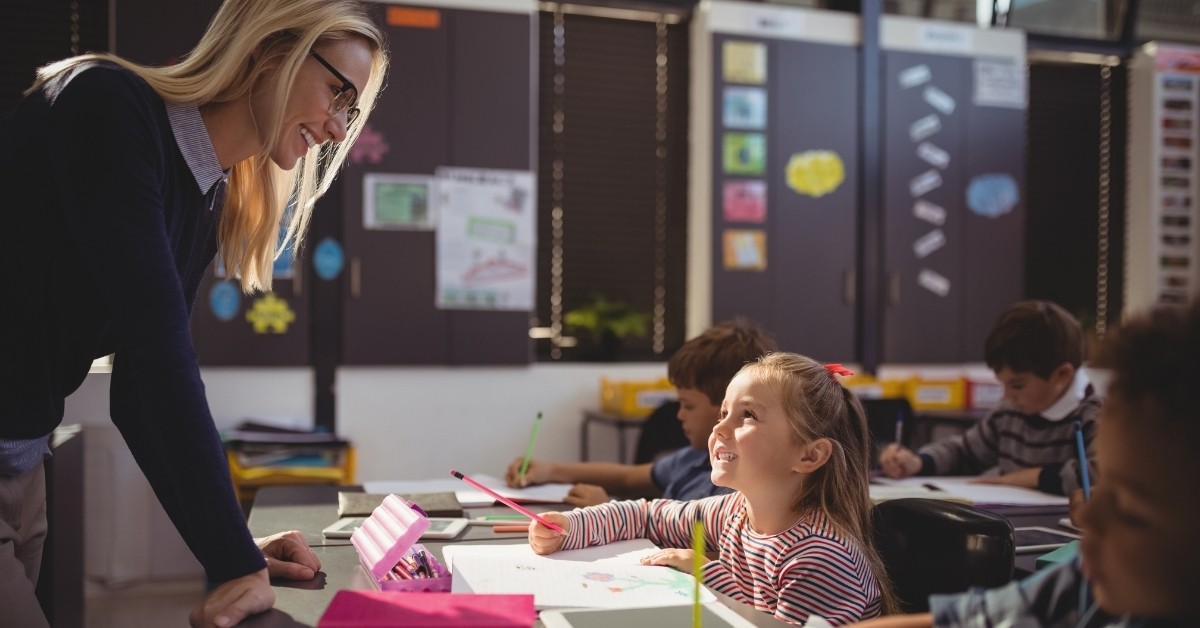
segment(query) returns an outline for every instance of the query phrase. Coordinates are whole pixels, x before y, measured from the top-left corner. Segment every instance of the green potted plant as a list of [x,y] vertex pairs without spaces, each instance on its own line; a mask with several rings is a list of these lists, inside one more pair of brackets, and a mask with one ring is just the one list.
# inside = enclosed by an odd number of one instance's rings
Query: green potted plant
[[579,307],[567,311],[564,315],[564,322],[567,328],[578,335],[585,335],[590,342],[592,350],[589,357],[604,361],[613,361],[617,356],[622,340],[629,337],[646,337],[649,314],[635,309],[627,303],[608,299],[602,295],[594,295],[591,300]]

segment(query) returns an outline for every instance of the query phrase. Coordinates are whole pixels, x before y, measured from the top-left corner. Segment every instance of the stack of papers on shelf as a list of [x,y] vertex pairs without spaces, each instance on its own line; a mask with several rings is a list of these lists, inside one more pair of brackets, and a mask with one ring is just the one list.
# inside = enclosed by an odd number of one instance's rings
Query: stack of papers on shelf
[[1068,498],[1021,487],[979,483],[977,476],[926,476],[901,479],[872,478],[871,499],[876,502],[904,497],[917,497],[948,500],[977,505],[1031,506],[1068,506]]
[[[487,545],[448,545],[443,550],[445,562],[452,572],[452,593],[476,593],[533,594],[536,608],[624,608],[656,606],[692,605],[694,578],[668,567],[641,565],[639,558],[658,549],[646,539],[638,539],[576,550],[562,551],[546,556],[537,556],[527,544]],[[714,602],[717,598],[702,586],[700,603]]]
[[[492,505],[496,502],[493,498],[480,491],[474,489],[462,481],[451,477],[424,480],[406,481],[371,481],[363,483],[364,491],[371,493],[420,493],[453,492],[464,507]],[[520,503],[563,503],[571,487],[571,483],[548,484],[518,489],[508,487],[502,479],[485,474],[469,474],[473,479],[507,498]]]

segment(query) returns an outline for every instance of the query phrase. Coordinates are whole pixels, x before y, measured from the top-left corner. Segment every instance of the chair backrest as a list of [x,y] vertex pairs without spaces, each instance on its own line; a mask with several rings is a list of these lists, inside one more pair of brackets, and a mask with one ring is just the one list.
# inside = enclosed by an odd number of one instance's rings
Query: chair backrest
[[892,442],[896,442],[896,430],[898,423],[902,426],[900,444],[906,445],[914,425],[914,412],[908,400],[904,398],[860,398],[865,412],[869,430],[872,438],[872,460],[877,460],[879,450],[882,446]]
[[999,515],[962,504],[933,499],[896,499],[880,503],[874,508],[875,541],[905,613],[927,611],[929,594],[962,592],[971,587],[997,587],[1012,580],[1015,552],[1012,524]]
[[682,425],[677,416],[680,406],[679,401],[670,401],[662,404],[643,422],[634,452],[634,464],[641,464],[652,462],[659,456],[691,445],[682,431]]

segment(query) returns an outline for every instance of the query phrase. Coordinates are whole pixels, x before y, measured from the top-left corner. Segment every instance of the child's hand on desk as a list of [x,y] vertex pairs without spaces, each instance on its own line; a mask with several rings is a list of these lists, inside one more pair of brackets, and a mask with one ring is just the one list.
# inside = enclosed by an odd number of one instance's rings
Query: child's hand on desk
[[1007,485],[1036,489],[1038,485],[1038,479],[1042,469],[1041,467],[1034,467],[998,476],[982,477],[976,479],[972,481],[973,483]]
[[[669,548],[662,549],[642,557],[640,560],[641,564],[648,565],[662,565],[670,567],[684,573],[691,573],[693,565],[693,559],[694,553],[692,549],[686,549]],[[709,562],[706,556],[703,562]]]
[[911,476],[920,472],[923,463],[920,457],[910,450],[896,443],[890,443],[881,451],[879,461],[885,476],[893,478],[902,478]]
[[566,534],[569,530],[568,519],[563,514],[556,512],[545,512],[538,515],[546,520],[563,528],[564,532],[560,533],[545,526],[536,521],[532,521],[529,527],[528,539],[531,547],[537,555],[547,555],[558,551],[562,548]]
[[544,484],[550,482],[552,478],[554,464],[549,462],[541,462],[534,460],[530,460],[524,478],[524,483],[521,482],[520,472],[524,457],[517,457],[507,468],[505,474],[505,480],[508,486],[516,488],[523,488],[527,486]]
[[255,539],[256,543],[267,559],[269,577],[295,580],[311,580],[321,567],[320,560],[299,531],[293,530]]
[[578,507],[585,507],[605,503],[611,499],[604,488],[596,485],[588,484],[574,484],[563,501],[568,504]]

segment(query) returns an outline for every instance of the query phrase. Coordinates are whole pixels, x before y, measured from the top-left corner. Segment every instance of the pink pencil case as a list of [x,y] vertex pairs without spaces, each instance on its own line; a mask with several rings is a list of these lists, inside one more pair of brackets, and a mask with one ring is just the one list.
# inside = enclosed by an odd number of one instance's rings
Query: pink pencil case
[[[352,533],[351,542],[355,547],[362,564],[380,590],[389,591],[424,592],[449,592],[451,588],[451,572],[420,544],[415,543],[428,528],[430,523],[426,517],[413,508],[412,504],[397,495],[393,494],[385,498],[359,528]],[[402,579],[393,572],[393,568],[417,551],[424,551],[427,562],[437,576],[433,577]]]

